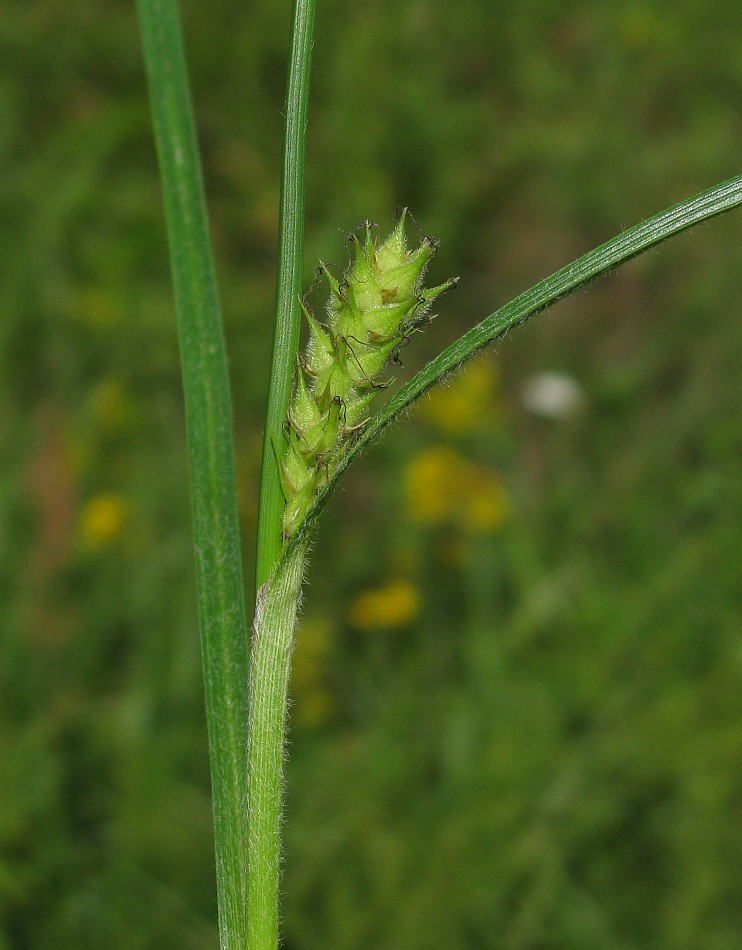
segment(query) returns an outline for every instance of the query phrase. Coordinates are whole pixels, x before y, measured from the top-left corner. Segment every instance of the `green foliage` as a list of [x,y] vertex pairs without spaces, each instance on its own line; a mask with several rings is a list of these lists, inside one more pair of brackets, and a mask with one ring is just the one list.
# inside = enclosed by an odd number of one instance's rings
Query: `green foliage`
[[[742,438],[739,422],[739,220],[733,217],[697,231],[577,296],[449,382],[444,410],[427,400],[343,479],[313,550],[294,683],[283,916],[288,948],[473,947],[738,950],[742,928],[740,583]],[[180,393],[168,262],[134,10],[112,2],[64,7],[40,0],[8,5],[4,34],[2,158],[0,470],[0,799],[0,945],[15,947],[207,948],[216,944],[213,848]],[[724,28],[705,3],[691,2],[673,11],[660,2],[509,5],[468,0],[353,5],[329,0],[320,5],[308,166],[307,287],[313,261],[331,256],[339,229],[407,202],[446,246],[446,266],[467,288],[404,356],[406,374],[503,300],[623,227],[738,169],[742,7],[724,4]],[[183,8],[230,352],[244,537],[255,535],[257,473],[275,272],[276,221],[288,8],[265,0],[250,6],[218,1]],[[470,517],[464,503],[413,505],[407,482],[437,455],[472,486],[499,485],[511,513],[499,521]],[[582,407],[559,419],[537,416],[524,406],[521,391],[544,368],[567,374],[580,385]],[[358,625],[361,596],[390,591],[393,577],[416,593],[403,625]],[[459,387],[471,376],[493,386],[467,389],[462,412]]]
[[184,396],[196,572],[198,610],[211,766],[219,924],[222,950],[240,947],[244,943],[247,885],[247,817],[244,805],[247,795],[247,770],[244,751],[247,731],[248,660],[247,629],[241,559],[231,401],[226,354],[181,31],[178,5],[166,0],[138,0],[138,10],[163,192],[172,270]]

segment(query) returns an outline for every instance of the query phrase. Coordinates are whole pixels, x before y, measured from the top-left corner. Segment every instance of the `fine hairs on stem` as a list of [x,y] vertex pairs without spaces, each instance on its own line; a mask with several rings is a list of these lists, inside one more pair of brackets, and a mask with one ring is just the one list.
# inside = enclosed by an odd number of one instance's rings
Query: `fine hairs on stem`
[[742,177],[737,177],[663,211],[572,262],[495,311],[436,357],[373,415],[369,408],[377,378],[401,338],[420,327],[427,308],[452,282],[427,290],[420,281],[431,243],[410,251],[400,240],[400,229],[379,246],[368,231],[357,241],[355,262],[343,284],[331,280],[327,325],[307,312],[311,348],[298,370],[307,116],[315,0],[295,0],[290,47],[281,202],[276,317],[266,422],[257,541],[257,600],[249,660],[237,509],[231,402],[221,320],[176,0],[137,0],[166,212],[185,399],[198,602],[213,799],[220,939],[222,950],[276,950],[279,939],[279,882],[284,742],[290,661],[308,541],[323,506],[347,466],[421,395],[487,345],[581,287],[676,234],[742,204]]

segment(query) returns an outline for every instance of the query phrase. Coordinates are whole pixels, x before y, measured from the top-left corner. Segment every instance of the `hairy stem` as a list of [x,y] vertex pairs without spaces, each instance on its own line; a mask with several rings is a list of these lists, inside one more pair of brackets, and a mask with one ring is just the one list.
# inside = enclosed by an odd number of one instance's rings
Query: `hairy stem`
[[253,630],[250,671],[250,702],[248,733],[249,872],[248,877],[248,950],[277,950],[279,933],[280,833],[282,809],[282,784],[287,703],[292,649],[306,553],[305,547],[297,544],[259,592]]

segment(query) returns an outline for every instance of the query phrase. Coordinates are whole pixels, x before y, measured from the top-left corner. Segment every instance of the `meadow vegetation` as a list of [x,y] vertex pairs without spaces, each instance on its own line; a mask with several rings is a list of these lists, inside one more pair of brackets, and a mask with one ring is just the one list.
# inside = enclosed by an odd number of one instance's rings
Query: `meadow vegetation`
[[[518,331],[425,400],[351,471],[329,505],[313,548],[293,675],[283,912],[287,950],[425,950],[457,948],[520,950],[738,950],[742,937],[742,467],[739,217],[733,214],[665,245]],[[51,947],[198,950],[217,946],[212,829],[178,356],[161,202],[134,5],[105,0],[95,5],[16,2],[4,12],[0,139],[0,283],[4,310],[0,332],[0,950]],[[388,234],[395,206],[405,204],[444,248],[430,266],[430,285],[460,274],[460,288],[435,304],[439,315],[404,353],[400,378],[535,280],[632,223],[739,171],[742,6],[691,1],[669,11],[659,0],[507,4],[477,0],[353,3],[323,0],[317,14],[307,182],[306,287],[318,259],[342,261],[345,233],[369,217]],[[255,537],[260,449],[272,318],[288,4],[183,3],[185,33],[229,346],[244,538]],[[537,411],[523,394],[547,370],[571,380],[578,397],[561,412]],[[252,578],[254,551],[246,547],[245,577]]]

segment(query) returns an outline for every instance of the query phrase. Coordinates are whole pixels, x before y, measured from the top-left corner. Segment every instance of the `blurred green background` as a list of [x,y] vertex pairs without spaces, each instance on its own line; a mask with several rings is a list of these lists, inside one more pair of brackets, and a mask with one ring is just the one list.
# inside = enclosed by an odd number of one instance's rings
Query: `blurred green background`
[[[293,685],[283,912],[286,950],[370,950],[648,948],[735,950],[742,945],[742,335],[738,213],[668,244],[519,330],[406,419],[349,474],[325,517],[313,552]],[[0,301],[0,948],[215,948],[216,936],[208,767],[200,674],[179,371],[164,226],[133,2],[8,1],[0,14]],[[389,228],[396,204],[408,204],[424,229],[443,240],[430,279],[461,275],[461,287],[440,302],[438,320],[404,353],[404,374],[539,277],[642,218],[741,170],[742,6],[730,0],[575,0],[506,4],[496,0],[321,0],[318,10],[308,163],[306,285],[319,258],[344,262],[343,234],[367,217]],[[259,452],[272,319],[288,2],[186,1],[183,14],[231,361],[247,583],[252,576]]]

